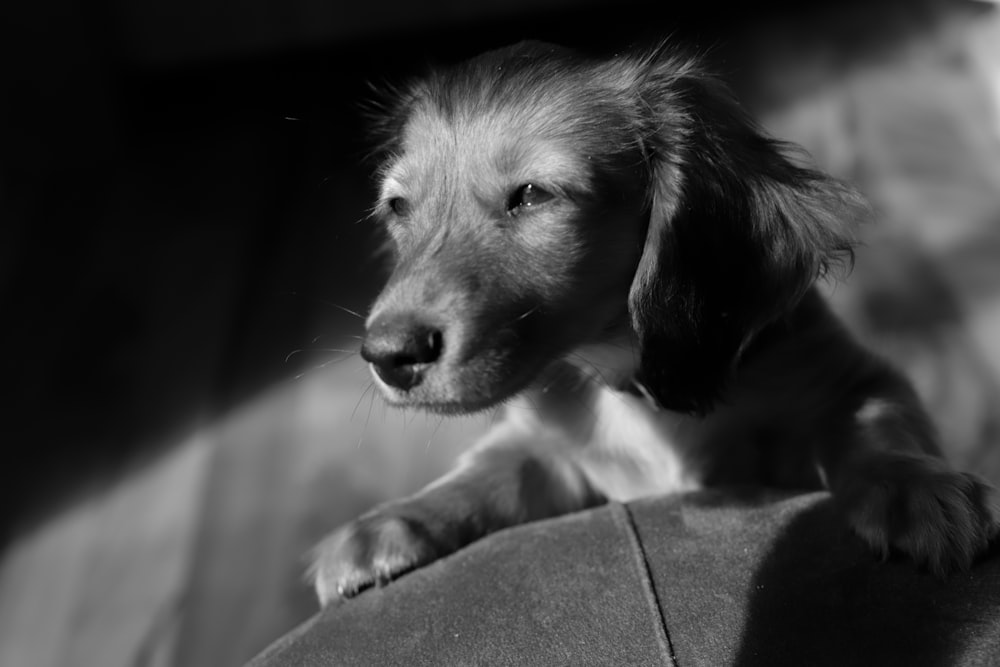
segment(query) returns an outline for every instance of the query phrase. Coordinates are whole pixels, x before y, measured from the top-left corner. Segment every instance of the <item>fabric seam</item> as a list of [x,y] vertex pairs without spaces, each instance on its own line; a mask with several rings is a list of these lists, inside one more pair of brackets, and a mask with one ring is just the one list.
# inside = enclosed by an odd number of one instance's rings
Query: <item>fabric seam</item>
[[646,551],[639,537],[634,518],[629,507],[621,503],[614,503],[613,506],[617,509],[615,513],[625,525],[636,561],[640,576],[644,583],[644,592],[647,604],[651,607],[659,620],[657,638],[663,651],[669,658],[673,667],[679,667],[659,596],[653,583],[652,574]]

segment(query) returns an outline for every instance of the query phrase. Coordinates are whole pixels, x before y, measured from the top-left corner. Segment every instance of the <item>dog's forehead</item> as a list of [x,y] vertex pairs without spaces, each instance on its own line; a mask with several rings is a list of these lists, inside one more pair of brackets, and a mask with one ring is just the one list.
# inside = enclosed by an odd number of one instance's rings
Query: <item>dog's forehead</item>
[[411,113],[403,130],[403,147],[405,152],[426,154],[438,152],[494,155],[515,146],[556,144],[559,138],[569,133],[569,122],[552,109],[541,111],[531,105],[511,103],[500,107],[472,106],[447,113],[429,104],[417,107]]
[[578,142],[566,141],[557,128],[541,123],[527,121],[525,117],[505,110],[447,115],[433,109],[415,109],[410,115],[403,129],[399,152],[387,173],[390,180],[402,182],[435,177],[434,172],[440,170],[482,178],[491,174],[512,175],[529,173],[570,181],[587,179],[589,169],[587,156]]

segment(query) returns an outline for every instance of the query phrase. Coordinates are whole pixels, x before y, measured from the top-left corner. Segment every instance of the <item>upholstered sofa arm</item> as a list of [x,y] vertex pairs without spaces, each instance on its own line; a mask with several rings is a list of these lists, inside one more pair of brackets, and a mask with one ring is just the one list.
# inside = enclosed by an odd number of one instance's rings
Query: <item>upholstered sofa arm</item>
[[921,572],[904,559],[879,562],[836,518],[828,495],[820,493],[792,496],[729,489],[609,505],[594,510],[503,531],[389,585],[327,609],[273,645],[249,664],[253,667],[297,667],[325,665],[708,665],[1000,665],[1000,549],[996,548],[970,571],[942,580]]

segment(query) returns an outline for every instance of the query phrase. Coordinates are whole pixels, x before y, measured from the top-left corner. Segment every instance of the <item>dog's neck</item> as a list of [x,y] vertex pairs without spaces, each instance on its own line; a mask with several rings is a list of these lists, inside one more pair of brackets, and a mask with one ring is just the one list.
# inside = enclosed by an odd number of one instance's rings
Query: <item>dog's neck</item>
[[637,381],[637,372],[640,362],[640,351],[638,339],[629,327],[620,327],[613,331],[605,340],[580,346],[567,355],[561,363],[568,364],[590,381],[621,391],[645,397],[655,405],[655,400],[650,392]]
[[[557,375],[559,365],[570,365],[575,374],[582,377],[583,381],[642,398],[651,409],[657,411],[666,410],[657,398],[658,387],[646,385],[639,380],[641,357],[640,343],[635,333],[627,323],[621,323],[608,332],[601,341],[583,345],[572,351],[553,367]],[[810,289],[793,309],[777,320],[766,325],[749,339],[736,362],[729,382],[723,389],[722,403],[726,403],[728,396],[742,385],[744,371],[752,368],[751,375],[756,377],[759,365],[769,366],[771,357],[788,346],[790,341],[810,331],[826,332],[839,341],[842,337],[842,328],[832,315],[816,289]]]

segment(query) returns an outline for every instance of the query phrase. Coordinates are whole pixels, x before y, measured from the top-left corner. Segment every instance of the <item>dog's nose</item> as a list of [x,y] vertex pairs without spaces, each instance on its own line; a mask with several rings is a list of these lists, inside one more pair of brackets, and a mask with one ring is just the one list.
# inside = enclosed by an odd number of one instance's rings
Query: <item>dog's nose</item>
[[413,314],[379,316],[369,328],[361,350],[361,357],[371,364],[380,378],[389,385],[398,389],[407,390],[420,383],[426,366],[435,362],[440,358],[444,343],[443,333],[440,329],[423,322]]

